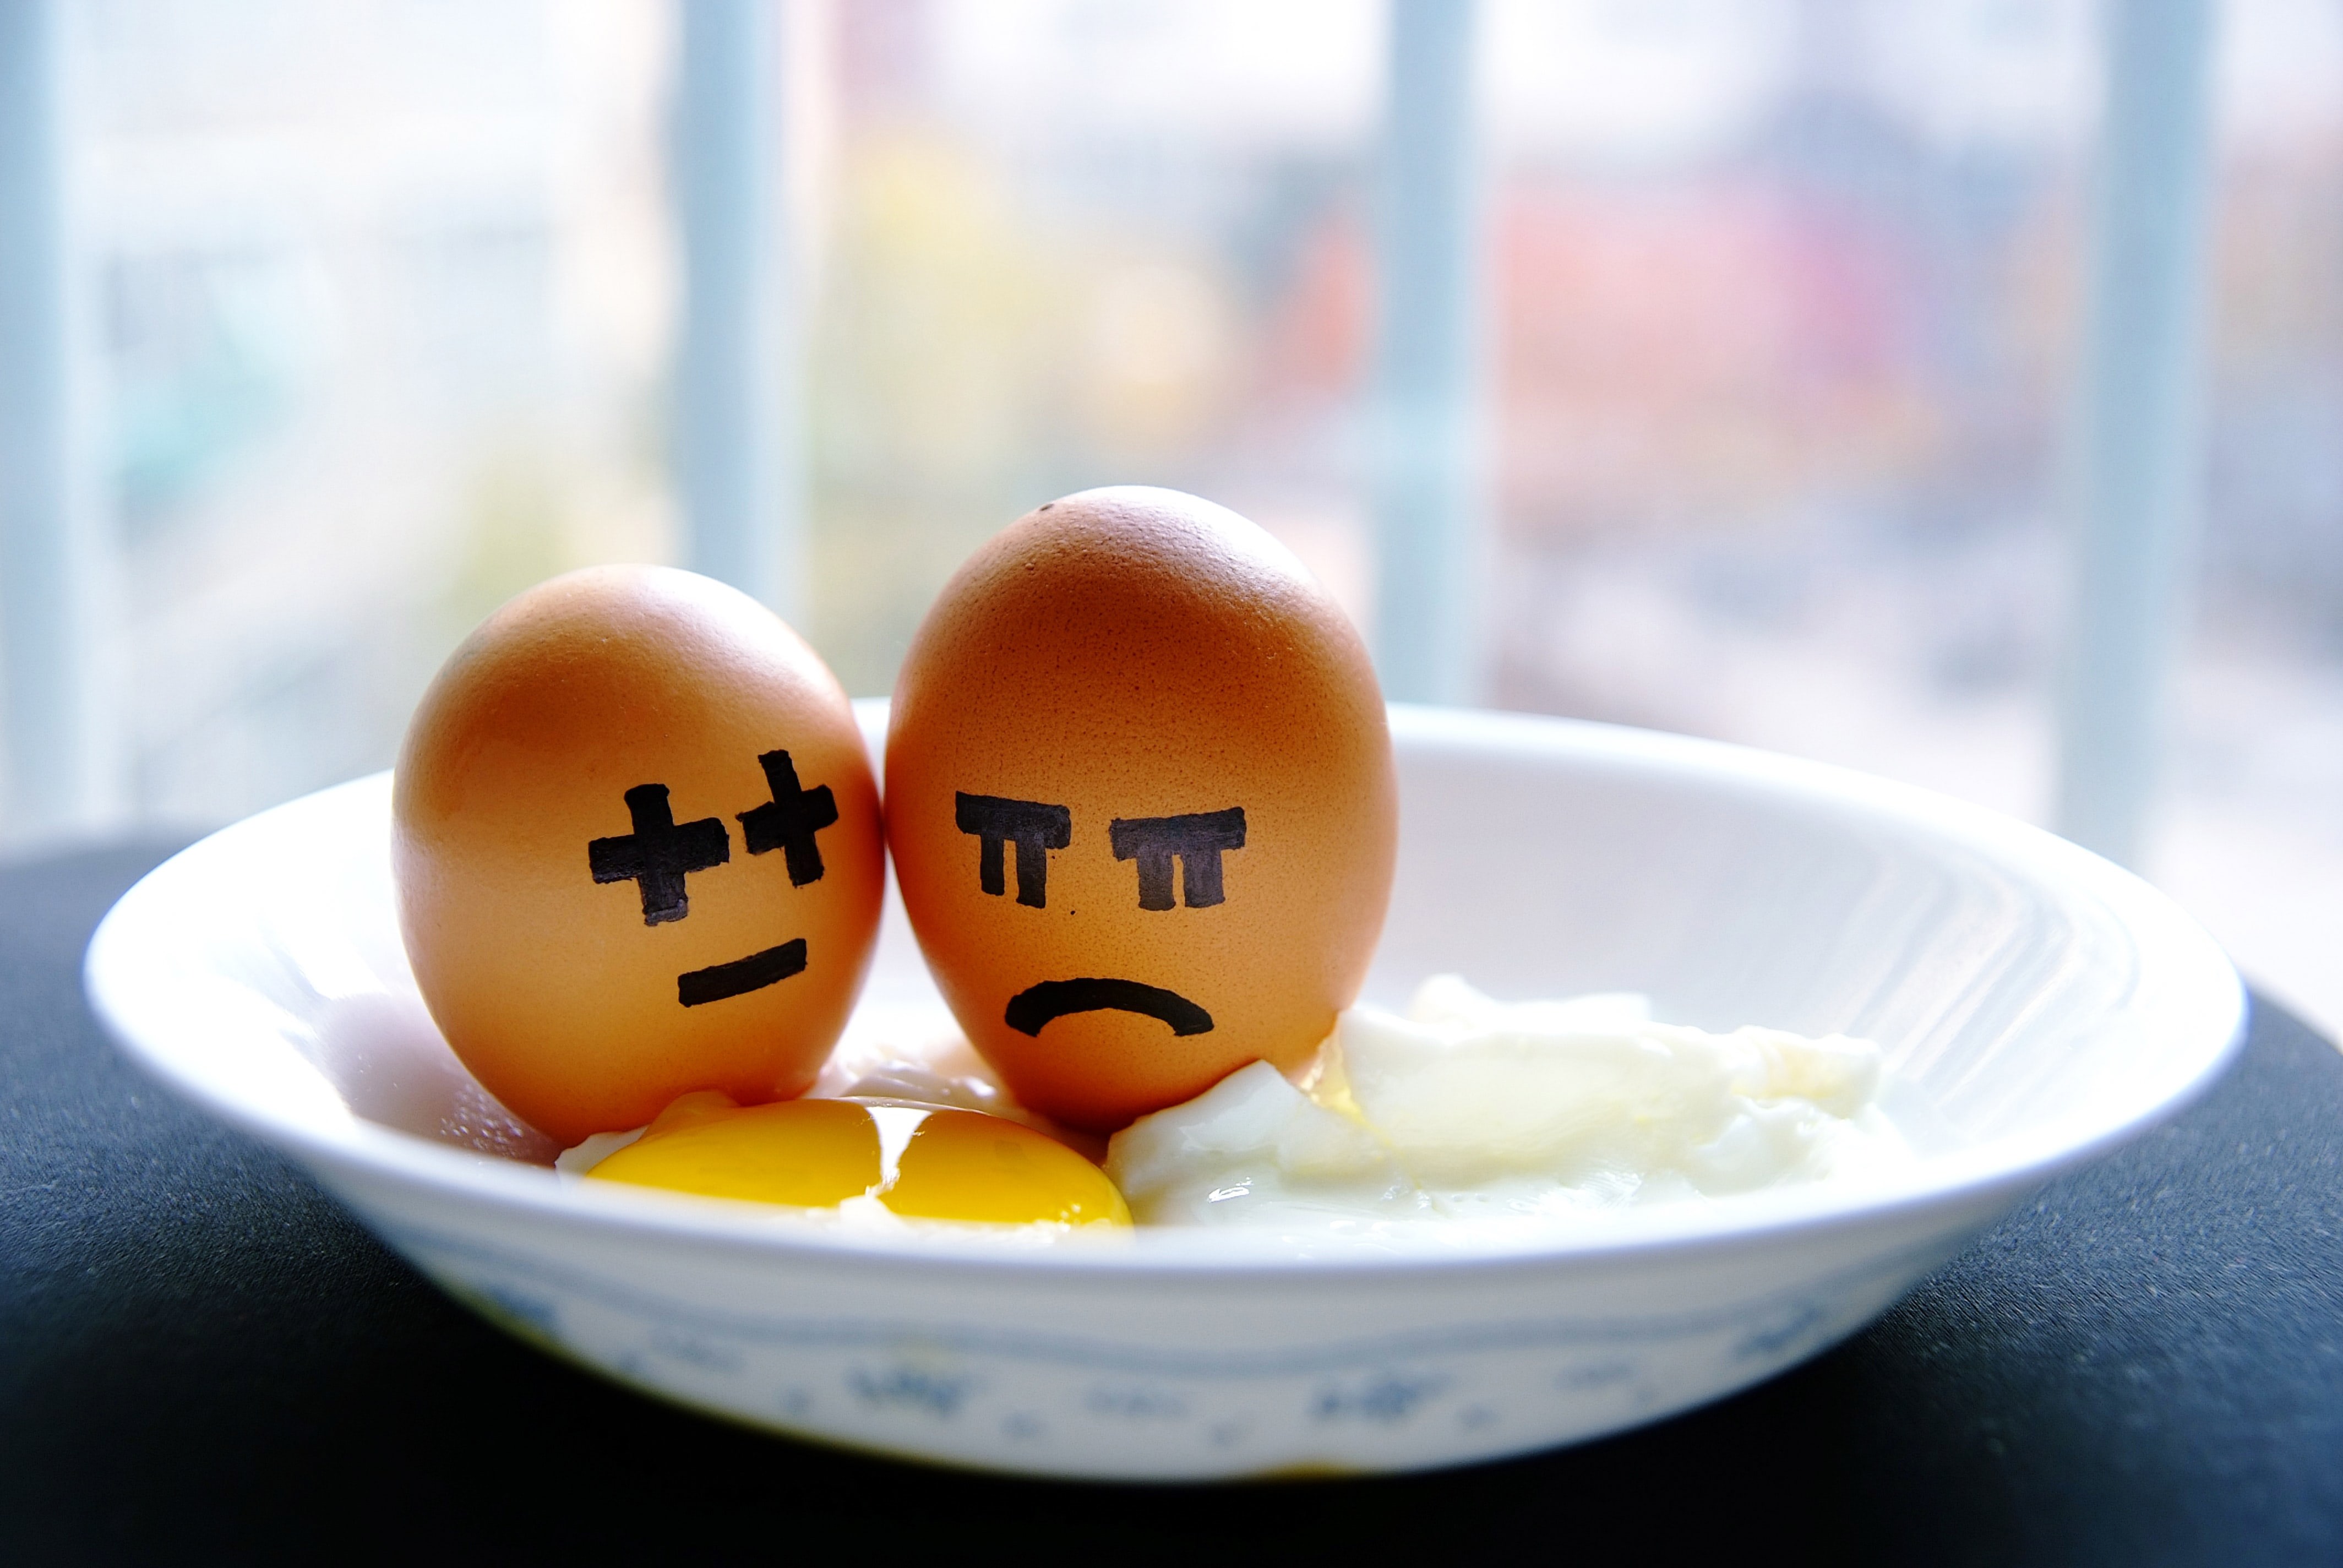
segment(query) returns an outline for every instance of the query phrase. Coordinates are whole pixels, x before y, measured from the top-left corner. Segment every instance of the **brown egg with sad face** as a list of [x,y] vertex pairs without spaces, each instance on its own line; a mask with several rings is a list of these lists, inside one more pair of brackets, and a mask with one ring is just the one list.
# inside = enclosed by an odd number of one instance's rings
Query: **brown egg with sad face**
[[1395,857],[1395,789],[1384,710],[1364,648],[1337,605],[1280,544],[1232,511],[1172,490],[1124,487],[1082,492],[1030,513],[980,549],[946,588],[919,632],[896,689],[886,759],[888,834],[906,907],[932,971],[969,1038],[1025,1103],[1074,1124],[1106,1129],[1190,1097],[1255,1059],[1290,1069],[1305,1061],[1359,990],[1384,916]]

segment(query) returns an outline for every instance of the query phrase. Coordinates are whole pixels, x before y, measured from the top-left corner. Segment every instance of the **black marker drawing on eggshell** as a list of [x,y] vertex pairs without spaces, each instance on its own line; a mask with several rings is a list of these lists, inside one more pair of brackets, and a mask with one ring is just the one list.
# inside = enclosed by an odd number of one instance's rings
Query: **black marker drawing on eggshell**
[[1071,838],[1071,811],[1065,806],[956,792],[956,824],[961,832],[980,837],[980,886],[984,893],[1001,897],[1005,891],[1003,842],[1016,844],[1017,902],[1037,909],[1046,907],[1047,850],[1066,849]]
[[758,990],[804,971],[807,966],[807,943],[802,937],[736,960],[681,974],[678,978],[679,1002],[685,1007],[698,1006]]
[[1041,982],[1015,995],[1007,1007],[1003,1021],[1011,1029],[1036,1038],[1047,1023],[1069,1014],[1101,1010],[1120,1010],[1152,1017],[1169,1025],[1176,1037],[1211,1032],[1214,1023],[1208,1010],[1175,992],[1129,980],[1083,978]]
[[802,790],[789,751],[779,749],[761,754],[759,759],[774,799],[738,816],[743,826],[744,846],[752,857],[779,848],[783,852],[791,885],[801,887],[821,879],[825,870],[816,838],[818,830],[833,825],[840,819],[831,789],[826,785]]
[[1246,840],[1245,817],[1241,806],[1218,811],[1157,818],[1111,820],[1109,839],[1115,859],[1138,860],[1139,905],[1142,910],[1167,910],[1174,907],[1172,887],[1172,865],[1175,856],[1181,863],[1182,902],[1191,909],[1215,906],[1224,901],[1221,852],[1243,848]]
[[679,825],[674,822],[667,786],[654,783],[637,786],[623,793],[635,829],[631,835],[595,839],[588,845],[589,869],[597,884],[630,880],[639,882],[644,923],[648,926],[683,920],[689,914],[686,875],[725,864],[729,860],[729,835],[720,819],[704,819]]

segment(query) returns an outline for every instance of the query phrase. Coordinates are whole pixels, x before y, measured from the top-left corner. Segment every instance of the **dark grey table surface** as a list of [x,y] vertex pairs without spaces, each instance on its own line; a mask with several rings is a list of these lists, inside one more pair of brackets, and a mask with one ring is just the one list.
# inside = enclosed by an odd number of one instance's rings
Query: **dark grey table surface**
[[1640,1563],[1785,1551],[1811,1563],[2219,1563],[2343,1562],[2343,1056],[2297,1021],[2264,1005],[2238,1067],[2193,1111],[2107,1162],[2047,1188],[1865,1332],[1820,1359],[1730,1401],[1602,1442],[1459,1472],[1379,1480],[1206,1488],[1117,1487],[1005,1481],[863,1459],[731,1428],[643,1400],[512,1342],[442,1297],[280,1158],[181,1104],[127,1064],[99,1034],[80,996],[79,958],[98,916],[166,848],[126,846],[0,871],[0,1559],[10,1563],[297,1560],[601,1563],[616,1552],[680,1561],[786,1560],[806,1550],[953,1553],[989,1541],[1013,1552],[1158,1563],[1362,1553],[1389,1563],[1573,1558],[1588,1552]]

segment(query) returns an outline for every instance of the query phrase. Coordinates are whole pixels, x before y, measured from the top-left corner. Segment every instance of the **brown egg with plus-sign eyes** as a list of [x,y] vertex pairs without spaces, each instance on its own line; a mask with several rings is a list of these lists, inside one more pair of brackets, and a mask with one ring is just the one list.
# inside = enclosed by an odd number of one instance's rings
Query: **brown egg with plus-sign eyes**
[[810,1084],[842,1029],[869,963],[883,887],[883,835],[874,779],[847,697],[817,655],[770,611],[733,588],[683,570],[613,566],[573,573],[534,588],[495,613],[448,658],[412,718],[395,774],[392,851],[401,930],[423,998],[452,1048],[482,1085],[521,1118],[564,1142],[646,1124],[679,1094],[716,1089],[746,1104],[794,1096]]
[[1226,508],[1171,490],[1123,487],[1069,496],[1020,519],[978,551],[945,588],[917,634],[895,690],[885,760],[889,841],[906,908],[930,969],[970,1040],[1022,1102],[1070,1123],[1104,1130],[1189,1098],[1256,1059],[1291,1070],[1305,1063],[1362,984],[1388,902],[1395,854],[1396,792],[1385,713],[1364,647],[1332,597],[1268,534]]

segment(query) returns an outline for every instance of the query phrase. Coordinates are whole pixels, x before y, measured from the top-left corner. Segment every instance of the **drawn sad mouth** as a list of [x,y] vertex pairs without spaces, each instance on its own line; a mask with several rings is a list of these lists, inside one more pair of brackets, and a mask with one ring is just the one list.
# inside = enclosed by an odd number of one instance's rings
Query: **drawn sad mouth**
[[1122,1010],[1155,1018],[1170,1026],[1176,1036],[1201,1034],[1213,1029],[1213,1020],[1205,1009],[1173,991],[1127,980],[1086,978],[1041,982],[1019,993],[1009,1002],[1004,1018],[1009,1028],[1036,1038],[1046,1024],[1065,1015],[1096,1010]]

